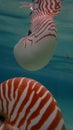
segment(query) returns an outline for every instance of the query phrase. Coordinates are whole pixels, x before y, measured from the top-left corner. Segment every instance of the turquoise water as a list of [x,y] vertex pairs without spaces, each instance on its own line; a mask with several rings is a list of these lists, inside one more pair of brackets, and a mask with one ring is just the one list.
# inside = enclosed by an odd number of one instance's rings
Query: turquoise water
[[22,37],[27,35],[30,25],[30,21],[29,16],[30,10],[26,8],[25,9],[20,7],[20,0],[0,0],[0,82],[4,82],[3,81],[8,79],[9,78],[21,76],[28,77],[32,78],[40,82],[48,88],[52,93],[56,99],[62,111],[66,126],[66,130],[73,130],[73,0],[64,0],[61,13],[55,18],[56,26],[57,24],[58,36],[57,45],[53,56],[49,64],[42,69],[38,71],[34,72],[27,71],[22,68],[18,65],[16,61],[13,53],[13,49],[15,45],[19,40]]

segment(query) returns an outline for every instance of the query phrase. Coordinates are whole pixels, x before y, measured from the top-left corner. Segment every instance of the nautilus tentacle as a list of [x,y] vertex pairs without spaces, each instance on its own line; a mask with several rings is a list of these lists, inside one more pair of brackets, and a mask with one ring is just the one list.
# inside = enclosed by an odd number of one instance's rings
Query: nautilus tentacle
[[33,3],[27,2],[21,2],[21,7],[29,7],[32,11],[33,9]]
[[43,85],[36,81],[32,79],[21,77],[17,78],[13,78],[3,82],[3,83],[0,84],[0,123],[2,118],[5,121],[1,124],[0,125],[0,130],[65,130],[65,128],[64,121],[62,116],[61,111],[56,101],[51,93]]
[[30,70],[37,70],[45,66],[50,60],[54,52],[55,47],[56,43],[57,35],[56,28],[53,18],[54,20],[54,16],[58,14],[61,8],[61,0],[34,0],[33,4],[27,2],[23,3],[23,6],[27,6],[31,8],[32,6],[32,11],[30,16],[31,20],[31,26],[29,31],[28,36],[24,37],[15,45],[14,50],[14,54],[18,63],[25,69]]

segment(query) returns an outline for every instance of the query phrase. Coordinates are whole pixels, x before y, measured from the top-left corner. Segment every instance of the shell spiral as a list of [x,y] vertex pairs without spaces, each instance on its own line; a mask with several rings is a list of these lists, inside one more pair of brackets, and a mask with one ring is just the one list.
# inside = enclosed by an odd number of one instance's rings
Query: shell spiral
[[3,116],[5,118],[3,124],[0,128],[0,130],[65,130],[65,127],[62,115],[59,107],[56,101],[53,96],[43,85],[36,81],[32,79],[21,77],[17,78],[13,78],[3,82],[3,83],[0,84],[0,123]]
[[[54,16],[58,14],[61,8],[61,0],[34,0],[33,3],[33,6],[32,6],[33,10],[30,16],[31,21],[31,25],[29,33],[29,35],[20,39],[20,41],[15,45],[14,50],[14,54],[17,61],[23,68],[28,70],[32,71],[40,69],[46,65],[50,60],[54,52],[56,44],[57,34],[56,27],[53,19],[54,17]],[[25,1],[24,5],[28,5],[31,6],[32,4],[28,4],[29,3]]]

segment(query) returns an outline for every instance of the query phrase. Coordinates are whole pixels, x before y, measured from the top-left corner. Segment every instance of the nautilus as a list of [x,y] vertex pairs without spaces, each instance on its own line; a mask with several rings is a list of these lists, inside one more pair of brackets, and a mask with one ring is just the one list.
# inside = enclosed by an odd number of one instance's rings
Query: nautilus
[[9,79],[0,84],[0,130],[65,130],[65,126],[63,117],[60,109],[55,99],[52,94],[51,94],[47,88],[40,83],[32,79],[24,77],[14,77],[16,78]]
[[61,1],[63,0],[34,0],[32,3],[28,2],[23,2],[23,6],[31,7],[29,8],[32,10],[30,16],[31,25],[27,36],[20,39],[18,43],[15,45],[14,49],[14,53],[16,60],[24,69],[32,71],[38,70],[42,68],[48,64],[54,52],[56,44],[57,36],[56,26],[54,20],[54,16],[55,16],[60,12],[61,8]]

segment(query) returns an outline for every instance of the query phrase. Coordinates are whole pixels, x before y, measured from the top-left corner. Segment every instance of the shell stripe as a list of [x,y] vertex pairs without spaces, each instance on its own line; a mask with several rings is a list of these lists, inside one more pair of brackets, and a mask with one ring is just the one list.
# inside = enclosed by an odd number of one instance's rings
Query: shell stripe
[[61,0],[56,1],[58,0],[37,0],[39,1],[35,0],[34,3],[35,5],[34,10],[36,10],[38,12],[42,10],[44,13],[47,12],[47,14],[52,14],[50,15],[58,13],[60,11],[61,5]]

